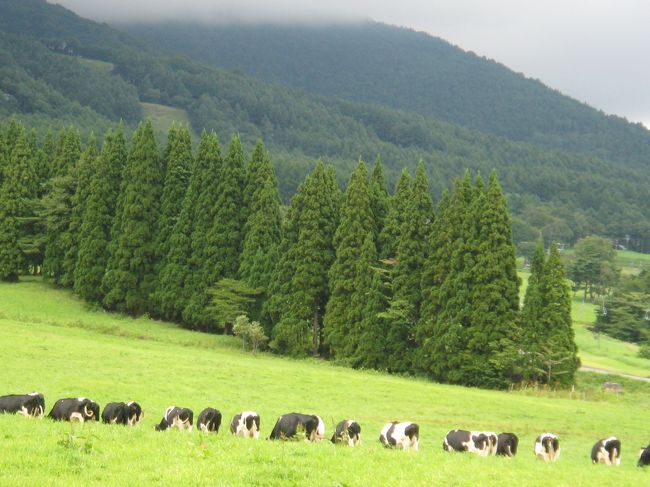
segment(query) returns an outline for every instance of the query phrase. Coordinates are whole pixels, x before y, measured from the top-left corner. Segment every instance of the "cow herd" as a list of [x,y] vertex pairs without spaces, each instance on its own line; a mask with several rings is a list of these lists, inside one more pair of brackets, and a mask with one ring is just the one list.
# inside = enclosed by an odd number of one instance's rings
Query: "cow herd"
[[[513,457],[517,454],[519,439],[514,433],[499,433],[480,431],[469,431],[456,429],[448,432],[443,441],[443,450],[450,452],[468,452],[483,456],[493,455]],[[325,425],[321,417],[307,414],[289,413],[279,417],[269,437],[270,440],[304,439],[313,443],[325,439]],[[47,416],[57,421],[83,422],[100,420],[100,405],[86,397],[58,399]],[[415,422],[390,422],[382,428],[379,440],[385,447],[418,451],[419,427]],[[45,400],[42,394],[36,392],[28,394],[0,396],[0,413],[10,413],[43,418],[45,410]],[[144,413],[138,402],[108,402],[101,414],[101,421],[108,424],[135,426],[143,419]],[[621,441],[614,436],[596,441],[591,452],[591,460],[593,464],[621,465]],[[194,422],[193,410],[170,405],[164,413],[161,422],[155,426],[156,432],[172,428],[192,431]],[[260,416],[253,411],[244,411],[231,418],[230,431],[233,435],[258,439],[260,434]],[[548,462],[558,461],[561,450],[558,436],[552,433],[543,433],[536,438],[534,448],[536,458]],[[354,446],[361,443],[361,426],[355,420],[345,419],[338,423],[331,438],[332,443]],[[218,433],[223,416],[218,409],[207,407],[198,415],[197,428],[204,433]],[[650,465],[650,445],[640,450],[637,466],[642,467]]]

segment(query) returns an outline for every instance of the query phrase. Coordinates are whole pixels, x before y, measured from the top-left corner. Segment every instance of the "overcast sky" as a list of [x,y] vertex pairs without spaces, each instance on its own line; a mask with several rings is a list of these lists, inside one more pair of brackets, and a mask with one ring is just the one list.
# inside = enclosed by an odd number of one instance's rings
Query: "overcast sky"
[[650,128],[650,57],[647,52],[650,45],[650,0],[336,0],[48,0],[63,5],[85,17],[107,22],[118,21],[197,20],[203,22],[243,21],[250,22],[289,22],[361,20],[370,19],[421,30],[442,38],[462,48],[493,59],[526,76],[539,79],[547,85],[606,112],[623,116],[631,121],[644,123]]

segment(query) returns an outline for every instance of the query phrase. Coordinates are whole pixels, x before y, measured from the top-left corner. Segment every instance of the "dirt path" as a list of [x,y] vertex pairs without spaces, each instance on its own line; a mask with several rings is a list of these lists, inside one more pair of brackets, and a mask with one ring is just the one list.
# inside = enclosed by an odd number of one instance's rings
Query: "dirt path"
[[650,382],[650,378],[636,375],[620,373],[618,372],[606,369],[596,368],[592,367],[582,366],[579,371],[598,373],[603,374],[615,375],[631,379],[638,380],[646,382]]

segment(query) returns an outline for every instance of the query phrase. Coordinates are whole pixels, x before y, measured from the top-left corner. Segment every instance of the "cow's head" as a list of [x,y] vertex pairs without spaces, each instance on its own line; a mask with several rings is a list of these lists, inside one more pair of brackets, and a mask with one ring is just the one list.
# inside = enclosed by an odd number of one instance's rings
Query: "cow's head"
[[140,405],[136,402],[130,402],[126,404],[127,408],[127,422],[129,426],[134,426],[144,418],[144,413]]
[[99,421],[99,405],[95,402],[89,399],[84,398],[80,398],[80,412],[85,422],[86,421],[92,420]]

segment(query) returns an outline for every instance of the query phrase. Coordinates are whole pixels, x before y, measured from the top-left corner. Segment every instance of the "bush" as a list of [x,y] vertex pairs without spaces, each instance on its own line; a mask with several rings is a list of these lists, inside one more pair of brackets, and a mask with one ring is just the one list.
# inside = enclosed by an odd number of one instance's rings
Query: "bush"
[[234,335],[240,337],[242,340],[242,350],[250,349],[254,354],[259,350],[264,348],[269,339],[264,333],[263,329],[259,322],[256,321],[250,322],[247,316],[241,315],[235,319],[233,330]]

